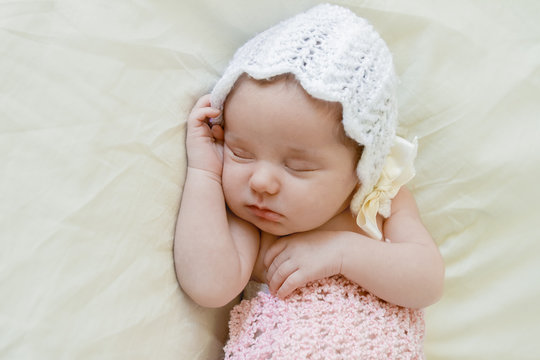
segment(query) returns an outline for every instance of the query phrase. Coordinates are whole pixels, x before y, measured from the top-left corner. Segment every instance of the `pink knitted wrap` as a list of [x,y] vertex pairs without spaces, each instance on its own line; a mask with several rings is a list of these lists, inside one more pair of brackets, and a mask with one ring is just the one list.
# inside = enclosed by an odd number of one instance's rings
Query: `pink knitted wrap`
[[390,304],[376,297],[342,276],[338,275],[312,282],[297,290],[284,300],[260,291],[255,298],[243,301],[232,309],[229,325],[230,331],[229,340],[225,347],[225,359],[270,359],[274,360],[289,359],[423,359],[424,320],[422,310],[414,310]]

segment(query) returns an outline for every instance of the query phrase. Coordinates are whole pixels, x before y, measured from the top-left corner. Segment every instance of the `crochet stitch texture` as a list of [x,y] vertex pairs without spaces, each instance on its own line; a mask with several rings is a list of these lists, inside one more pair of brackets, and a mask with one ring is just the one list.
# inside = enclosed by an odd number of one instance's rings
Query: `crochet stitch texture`
[[340,275],[312,282],[294,292],[286,298],[282,299],[260,291],[255,298],[243,301],[232,309],[229,325],[230,338],[225,348],[225,360],[259,360],[324,359],[328,360],[341,359],[423,359],[424,322],[423,311],[410,309],[387,303]]
[[372,190],[380,176],[384,161],[394,140],[397,124],[397,103],[395,92],[397,83],[391,54],[384,41],[368,22],[347,9],[336,5],[322,4],[282,22],[259,34],[238,49],[226,70],[212,91],[211,102],[213,107],[222,109],[227,96],[239,77],[244,73],[258,80],[270,78],[291,72],[310,96],[327,101],[341,103],[343,117],[342,121],[346,134],[365,148],[356,171],[362,185],[351,201],[351,211],[356,215],[364,199]]

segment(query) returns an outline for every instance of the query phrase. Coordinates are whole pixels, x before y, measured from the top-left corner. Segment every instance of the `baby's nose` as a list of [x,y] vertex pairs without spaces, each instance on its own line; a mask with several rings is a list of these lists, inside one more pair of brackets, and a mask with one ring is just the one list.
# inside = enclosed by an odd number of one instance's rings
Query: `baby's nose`
[[278,193],[280,188],[280,182],[275,170],[271,164],[260,163],[256,166],[251,176],[249,185],[251,189],[258,193],[265,193],[270,195],[274,195]]

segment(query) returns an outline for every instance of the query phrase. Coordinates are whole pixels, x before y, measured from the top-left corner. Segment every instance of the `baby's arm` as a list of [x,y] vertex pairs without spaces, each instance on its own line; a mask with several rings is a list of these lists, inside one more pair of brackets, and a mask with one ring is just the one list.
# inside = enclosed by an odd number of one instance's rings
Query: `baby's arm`
[[176,229],[174,247],[175,268],[178,280],[184,291],[198,304],[207,307],[217,307],[225,305],[240,293],[250,278],[259,247],[259,232],[254,226],[227,212],[221,184],[222,160],[222,128],[215,126],[211,130],[206,118],[218,116],[219,112],[209,106],[209,97],[205,96],[199,100],[189,117],[186,141],[188,160],[188,167]]
[[287,296],[295,289],[311,281],[337,274],[342,274],[382,299],[395,304],[412,308],[420,308],[428,306],[438,300],[442,294],[444,275],[444,266],[439,251],[421,221],[414,199],[409,191],[404,186],[392,202],[392,213],[383,226],[384,235],[392,242],[378,241],[353,231],[329,230],[316,230],[295,234],[277,239],[266,253],[264,263],[267,270],[266,277],[271,291],[282,297]]
[[442,296],[444,277],[444,263],[438,249],[427,230],[422,223],[414,198],[406,186],[402,188],[392,202],[392,214],[384,223],[383,228],[384,237],[390,240],[390,242],[375,241],[357,234],[347,233],[342,233],[343,255],[342,273],[349,278],[384,300],[403,306],[413,308],[421,308],[433,304]]

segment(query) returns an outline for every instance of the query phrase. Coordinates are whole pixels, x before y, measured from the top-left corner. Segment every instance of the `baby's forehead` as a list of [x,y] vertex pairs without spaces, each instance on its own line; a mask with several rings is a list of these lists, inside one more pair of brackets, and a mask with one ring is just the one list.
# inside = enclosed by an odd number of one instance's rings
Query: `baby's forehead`
[[[230,123],[232,122],[233,133],[227,136],[229,141],[240,142],[239,131],[242,127],[257,126],[264,127],[274,133],[279,133],[285,129],[297,135],[295,139],[309,137],[309,141],[315,146],[319,143],[337,142],[349,146],[357,146],[356,142],[346,136],[342,123],[342,108],[340,103],[324,101],[310,96],[293,77],[282,76],[269,80],[256,80],[246,77],[237,84],[225,103],[223,118],[225,133],[229,134]],[[294,148],[294,141],[291,141],[291,148]],[[245,139],[249,141],[253,139]]]
[[[328,101],[317,98],[307,92],[293,74],[287,73],[266,79],[254,79],[244,72],[238,79],[225,100],[224,109],[226,109],[230,99],[235,97],[238,92],[242,92],[242,99],[245,101],[255,101],[262,91],[273,93],[277,95],[281,94],[285,92],[292,96],[286,98],[292,101],[302,98],[306,100],[301,105],[308,106],[315,111],[322,113],[338,122],[342,121],[342,107],[341,103]],[[280,107],[280,104],[275,105]]]

